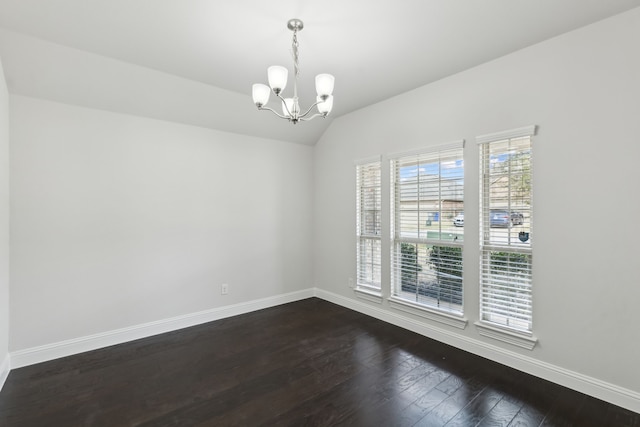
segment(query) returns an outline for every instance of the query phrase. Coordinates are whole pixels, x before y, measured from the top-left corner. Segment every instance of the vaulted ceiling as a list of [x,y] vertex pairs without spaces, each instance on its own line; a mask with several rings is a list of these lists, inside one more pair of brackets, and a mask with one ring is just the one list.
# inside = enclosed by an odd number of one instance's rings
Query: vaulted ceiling
[[[336,117],[456,73],[640,5],[640,0],[328,0],[321,1],[301,0],[179,0],[0,0],[0,54],[9,88],[12,93],[191,124],[249,135],[313,145]],[[251,84],[266,81],[266,67],[277,64],[292,68],[290,48],[292,34],[285,25],[291,17],[304,20],[305,27],[299,34],[301,71],[299,93],[302,107],[313,103],[315,74],[326,72],[336,75],[334,110],[329,118],[293,125],[266,112],[258,112],[251,101]],[[408,119],[419,119],[420,112],[407,111]]]

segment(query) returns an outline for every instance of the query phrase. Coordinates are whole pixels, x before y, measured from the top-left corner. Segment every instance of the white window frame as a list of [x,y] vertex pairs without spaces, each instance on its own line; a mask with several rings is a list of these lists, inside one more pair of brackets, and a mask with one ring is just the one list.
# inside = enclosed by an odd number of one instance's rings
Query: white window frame
[[[402,270],[398,263],[403,263],[401,248],[403,243],[432,246],[436,245],[463,249],[463,241],[443,240],[442,221],[438,223],[438,237],[429,237],[429,231],[421,232],[420,225],[430,219],[420,217],[420,178],[416,180],[418,198],[416,200],[418,208],[415,224],[418,228],[415,236],[408,236],[402,229],[403,221],[400,214],[401,186],[399,172],[400,165],[410,163],[414,157],[418,166],[421,162],[432,164],[439,163],[438,187],[437,194],[439,219],[442,220],[443,205],[442,197],[443,191],[443,183],[451,182],[443,178],[441,157],[453,155],[463,162],[464,146],[464,140],[450,143],[413,151],[396,154],[389,156],[391,181],[390,196],[391,213],[390,217],[391,233],[391,239],[390,243],[391,253],[391,294],[388,299],[390,307],[435,321],[462,329],[466,327],[468,321],[464,317],[464,307],[461,294],[460,310],[455,310],[446,304],[440,307],[424,298],[422,302],[409,300],[401,291]],[[462,200],[464,191],[463,186],[460,188]]]
[[[528,161],[530,184],[533,173],[532,139],[536,131],[535,125],[476,137],[480,154],[480,319],[476,324],[480,335],[532,350],[538,341],[533,334],[533,282],[532,277],[533,243],[532,225],[533,219],[533,200],[531,186],[527,196],[520,195],[516,197],[516,190],[512,186],[512,171],[509,163],[506,171],[501,172],[502,179],[507,179],[505,195],[500,198],[491,198],[491,183],[498,175],[492,173],[492,147],[507,145],[507,153],[511,153],[511,143],[515,146],[527,138],[529,154]],[[528,204],[529,208],[526,214],[526,232],[524,226],[519,236],[514,223],[512,205],[517,197],[521,206]],[[505,229],[495,230],[492,225],[497,226],[491,216],[493,211],[499,210],[497,201],[502,199],[507,213]],[[497,274],[491,271],[498,264],[492,264],[492,254],[500,253],[508,259],[506,268],[510,271],[506,274]],[[523,243],[518,240],[520,236],[529,239]],[[500,267],[505,266],[504,261],[501,261]],[[511,258],[517,259],[512,263]]]
[[[382,294],[381,273],[382,265],[381,231],[382,223],[381,156],[358,160],[355,164],[356,169],[356,286],[354,290],[359,297],[378,303],[382,303]],[[369,193],[369,204],[373,193],[374,210],[366,206],[365,192]],[[367,225],[367,221],[373,221],[373,226]],[[366,220],[367,212],[370,218]],[[369,252],[364,248],[369,247]],[[367,172],[369,176],[364,177]]]

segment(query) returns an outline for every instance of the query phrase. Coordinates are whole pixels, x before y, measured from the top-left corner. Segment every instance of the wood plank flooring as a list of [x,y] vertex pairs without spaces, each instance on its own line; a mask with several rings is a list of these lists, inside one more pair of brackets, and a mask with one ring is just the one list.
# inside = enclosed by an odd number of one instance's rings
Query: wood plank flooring
[[312,298],[174,332],[14,370],[10,374],[0,396],[0,426],[110,426],[524,426],[640,426],[640,415],[531,376],[316,298]]

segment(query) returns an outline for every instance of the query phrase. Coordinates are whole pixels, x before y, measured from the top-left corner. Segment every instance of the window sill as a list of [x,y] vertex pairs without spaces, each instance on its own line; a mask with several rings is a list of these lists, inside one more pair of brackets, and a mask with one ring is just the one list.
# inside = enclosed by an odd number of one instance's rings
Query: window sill
[[358,298],[360,298],[376,303],[381,304],[383,299],[381,291],[377,291],[372,289],[361,287],[354,288],[354,292]]
[[419,304],[415,304],[405,300],[393,297],[388,298],[388,300],[390,307],[402,311],[434,321],[458,328],[459,329],[465,329],[468,322],[467,319],[462,316],[434,310]]
[[480,335],[514,345],[529,350],[533,350],[538,340],[531,334],[525,332],[521,333],[511,331],[490,325],[484,322],[474,322]]

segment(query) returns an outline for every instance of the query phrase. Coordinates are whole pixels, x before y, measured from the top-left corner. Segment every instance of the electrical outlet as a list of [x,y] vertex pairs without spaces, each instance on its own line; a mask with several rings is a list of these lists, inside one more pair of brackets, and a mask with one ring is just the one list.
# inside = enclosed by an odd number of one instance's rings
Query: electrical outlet
[[221,295],[227,295],[228,293],[228,284],[222,284],[221,287]]
[[350,288],[354,288],[354,279],[351,277],[349,277],[348,280],[348,287]]

